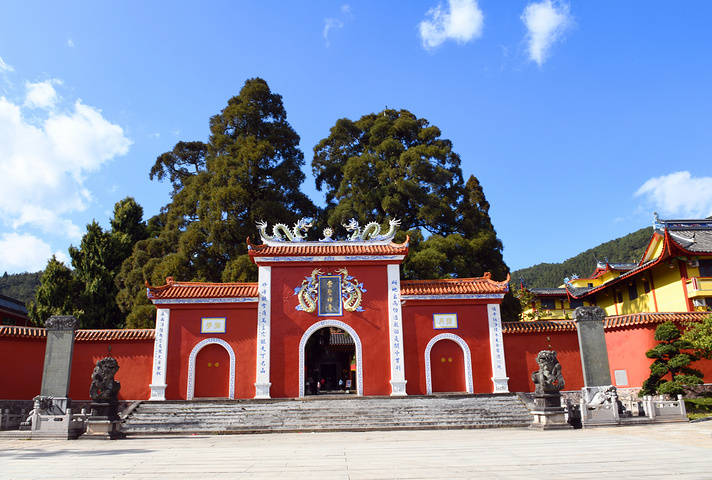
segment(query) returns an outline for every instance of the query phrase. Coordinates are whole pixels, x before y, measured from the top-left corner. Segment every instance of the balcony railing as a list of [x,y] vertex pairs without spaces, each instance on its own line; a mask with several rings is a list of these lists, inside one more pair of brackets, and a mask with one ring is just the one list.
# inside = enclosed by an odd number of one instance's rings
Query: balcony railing
[[689,298],[708,297],[712,297],[712,277],[694,277],[687,280],[687,290]]

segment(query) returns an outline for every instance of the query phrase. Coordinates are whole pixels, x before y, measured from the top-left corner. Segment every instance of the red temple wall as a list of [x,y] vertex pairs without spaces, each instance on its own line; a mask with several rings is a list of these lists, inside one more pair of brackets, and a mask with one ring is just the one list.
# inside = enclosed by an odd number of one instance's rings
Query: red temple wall
[[[187,399],[188,366],[190,353],[199,342],[207,338],[218,338],[229,344],[235,353],[235,398],[253,398],[255,394],[254,386],[256,371],[255,357],[256,353],[256,330],[257,302],[229,304],[179,304],[170,306],[168,346],[166,376],[166,399]],[[214,333],[200,334],[202,317],[226,317],[225,334]],[[196,381],[221,381],[226,385],[229,380],[227,375],[222,378],[213,375],[201,378],[196,375]],[[195,393],[199,393],[203,388],[211,388],[196,383]],[[221,388],[225,385],[212,387]],[[212,371],[215,375],[219,372]]]
[[24,400],[31,399],[40,393],[42,374],[46,343],[44,338],[34,338],[0,337],[0,379],[0,399],[17,400]]
[[115,358],[119,365],[119,369],[115,376],[115,380],[121,383],[118,400],[140,400],[147,399],[150,395],[149,385],[151,381],[151,374],[154,344],[153,340],[134,340],[122,341],[114,340],[112,341],[75,341],[70,382],[69,398],[76,400],[90,400],[89,391],[91,383],[91,376],[97,362],[108,355],[108,347],[111,346],[111,356]]
[[[293,277],[274,293],[287,299],[282,307],[272,309],[272,397],[296,397],[298,393],[298,347],[303,331],[315,322],[325,319],[337,319],[353,326],[363,343],[365,395],[390,395],[389,344],[385,310],[375,310],[371,302],[385,306],[386,282],[382,276],[354,268],[354,276],[364,283],[368,292],[364,299],[364,312],[345,312],[344,317],[320,317],[293,309],[297,298],[286,287],[303,272],[293,272]],[[169,399],[186,398],[188,355],[198,342],[207,337],[223,338],[236,352],[236,397],[254,398],[256,330],[256,303],[226,306],[204,305],[175,306],[171,308],[167,382]],[[409,301],[403,306],[404,347],[407,390],[408,394],[425,394],[425,348],[429,340],[440,333],[452,332],[463,338],[471,350],[475,393],[492,392],[487,319],[485,305],[446,304]],[[115,379],[121,382],[120,400],[149,399],[153,349],[153,340],[75,341],[69,397],[78,400],[87,400],[92,371],[97,360],[106,356],[109,346],[120,367]],[[557,351],[567,390],[578,390],[583,384],[576,331],[546,333],[504,334],[504,346],[510,391],[534,391],[530,375],[537,367],[535,358],[539,351],[550,347]],[[0,337],[0,399],[30,399],[40,393],[45,346],[45,338]],[[630,386],[640,386],[649,373],[645,351],[656,344],[653,337],[656,324],[639,327],[628,327],[606,330],[606,337],[612,380],[614,370],[626,369]],[[200,318],[206,316],[227,317],[226,334],[200,334]],[[459,329],[433,330],[432,313],[458,313]],[[224,376],[211,369],[207,384],[201,386],[199,369],[196,396],[205,388],[223,388],[224,384],[215,386]],[[706,382],[712,382],[712,360],[704,360],[692,365],[704,373]],[[280,322],[288,328],[275,328]],[[222,367],[226,355],[220,361]],[[436,387],[436,371],[433,380]]]
[[[280,265],[272,267],[271,340],[271,396],[275,398],[284,397],[297,397],[299,393],[299,345],[303,334],[312,325],[321,321],[340,321],[353,328],[362,343],[363,387],[364,395],[387,395],[391,393],[390,378],[390,364],[387,301],[387,273],[385,265],[361,264],[348,264],[348,273],[366,288],[362,298],[363,312],[343,311],[343,316],[318,316],[316,311],[311,313],[297,310],[298,300],[293,291],[315,269],[313,265]],[[319,264],[319,269],[325,274],[333,273],[344,264]]]
[[553,349],[557,351],[557,356],[562,368],[562,372],[565,383],[565,390],[575,390],[583,387],[583,377],[580,360],[577,334],[575,330],[570,332],[554,332],[503,334],[507,374],[509,378],[509,391],[529,392],[534,391],[534,385],[531,379],[531,373],[539,369],[536,361],[536,357],[539,351]]
[[[468,304],[456,301],[422,301],[406,300],[403,310],[403,335],[406,384],[407,393],[413,395],[426,395],[425,350],[429,341],[434,337],[442,333],[452,333],[462,338],[467,344],[471,352],[474,393],[491,393],[493,389],[487,313],[485,304],[478,305]],[[434,313],[457,313],[458,329],[434,329],[433,318]]]
[[[75,400],[89,400],[89,389],[91,382],[91,375],[97,361],[108,354],[108,345],[112,345],[111,355],[118,360],[119,366],[115,379],[121,383],[119,394],[119,400],[139,400],[148,398],[151,375],[153,348],[153,340],[116,341],[75,341],[70,382],[69,397]],[[46,342],[46,338],[18,338],[6,337],[0,339],[0,364],[6,366],[0,370],[0,399],[23,400],[31,399],[40,393]]]

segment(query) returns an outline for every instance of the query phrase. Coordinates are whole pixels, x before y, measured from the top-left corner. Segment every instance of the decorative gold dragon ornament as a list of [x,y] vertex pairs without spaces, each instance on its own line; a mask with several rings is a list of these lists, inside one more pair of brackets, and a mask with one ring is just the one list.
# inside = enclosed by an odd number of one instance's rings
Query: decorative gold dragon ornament
[[[343,308],[348,311],[364,311],[361,306],[362,300],[362,294],[367,291],[362,283],[349,274],[346,268],[336,269],[336,273],[342,277],[341,284],[341,296],[343,304]],[[318,290],[318,277],[324,273],[318,269],[314,269],[309,276],[305,277],[300,286],[294,289],[294,295],[296,295],[299,303],[294,309],[308,312],[314,312],[317,306]]]

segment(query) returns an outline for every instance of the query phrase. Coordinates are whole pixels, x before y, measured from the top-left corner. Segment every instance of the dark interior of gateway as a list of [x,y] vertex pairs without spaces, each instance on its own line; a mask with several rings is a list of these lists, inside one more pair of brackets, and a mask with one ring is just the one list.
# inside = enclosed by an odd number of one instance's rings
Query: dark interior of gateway
[[305,347],[305,395],[330,394],[343,394],[356,393],[355,348],[354,341],[348,333],[336,327],[325,327],[314,332],[309,338]]

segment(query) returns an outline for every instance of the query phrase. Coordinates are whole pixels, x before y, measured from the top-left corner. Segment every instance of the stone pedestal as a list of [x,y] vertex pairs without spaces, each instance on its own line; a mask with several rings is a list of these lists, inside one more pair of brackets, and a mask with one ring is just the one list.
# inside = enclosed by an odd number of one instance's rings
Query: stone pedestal
[[566,409],[561,406],[561,395],[558,393],[536,393],[534,396],[535,404],[534,409],[530,413],[534,416],[530,428],[542,430],[565,429],[572,429],[573,427],[567,423],[566,414]]
[[91,404],[91,416],[87,421],[85,437],[90,438],[108,438],[112,440],[117,439],[125,438],[126,434],[121,431],[121,421],[118,415],[118,403],[98,403],[96,402]]

